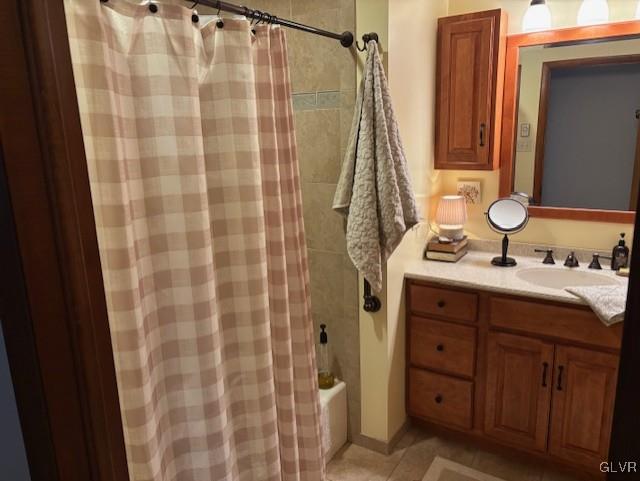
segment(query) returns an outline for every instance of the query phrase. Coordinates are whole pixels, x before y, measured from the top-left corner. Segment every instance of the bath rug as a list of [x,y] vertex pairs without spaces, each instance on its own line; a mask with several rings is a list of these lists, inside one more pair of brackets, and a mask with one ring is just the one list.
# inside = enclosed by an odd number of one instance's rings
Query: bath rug
[[437,456],[434,460],[424,477],[421,481],[505,481],[505,480],[481,472],[450,460]]

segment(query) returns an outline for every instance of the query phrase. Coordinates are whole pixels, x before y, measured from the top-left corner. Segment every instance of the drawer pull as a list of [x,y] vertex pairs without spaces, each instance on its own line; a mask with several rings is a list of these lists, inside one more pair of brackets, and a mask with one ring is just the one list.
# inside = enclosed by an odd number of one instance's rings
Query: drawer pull
[[549,363],[545,362],[544,361],[543,366],[542,383],[542,387],[547,387],[547,376]]
[[443,400],[443,399],[442,395],[438,394],[435,398],[435,402],[438,404],[441,404]]
[[444,346],[443,344],[439,344],[436,346],[436,350],[440,352],[444,351]]
[[439,300],[437,303],[437,307],[442,308],[444,308],[446,304],[447,303],[443,300]]
[[561,365],[560,367],[559,365],[558,372],[557,389],[558,391],[562,391],[563,387],[562,386],[562,380],[564,368],[565,367]]

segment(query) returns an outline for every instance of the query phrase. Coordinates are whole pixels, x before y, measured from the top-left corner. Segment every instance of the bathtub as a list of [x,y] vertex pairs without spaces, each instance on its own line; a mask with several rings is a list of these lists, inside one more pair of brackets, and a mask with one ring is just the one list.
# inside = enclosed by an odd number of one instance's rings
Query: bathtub
[[346,384],[340,380],[335,386],[330,389],[320,389],[319,393],[321,409],[321,425],[323,450],[325,457],[325,461],[328,463],[335,454],[347,441],[347,405]]

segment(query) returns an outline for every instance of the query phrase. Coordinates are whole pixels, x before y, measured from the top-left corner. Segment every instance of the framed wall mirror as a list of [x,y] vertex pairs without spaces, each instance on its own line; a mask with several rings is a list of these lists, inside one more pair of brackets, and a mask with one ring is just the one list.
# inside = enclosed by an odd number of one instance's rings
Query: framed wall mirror
[[500,195],[506,196],[513,192],[526,193],[530,199],[530,216],[537,217],[633,223],[640,182],[640,20],[592,26],[562,29],[509,36],[507,42],[500,181]]

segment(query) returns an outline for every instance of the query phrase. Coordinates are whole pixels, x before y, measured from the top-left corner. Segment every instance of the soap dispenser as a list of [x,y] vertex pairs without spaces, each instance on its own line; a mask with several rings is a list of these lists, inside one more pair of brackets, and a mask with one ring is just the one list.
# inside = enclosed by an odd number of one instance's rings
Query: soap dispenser
[[320,340],[318,356],[318,380],[320,389],[329,389],[333,387],[335,382],[335,379],[330,367],[330,349],[328,343],[328,337],[326,331],[326,324],[321,324]]
[[621,237],[617,245],[613,249],[611,259],[611,269],[616,271],[622,268],[627,267],[629,259],[629,249],[626,245],[624,237],[625,237],[625,233],[620,233]]

